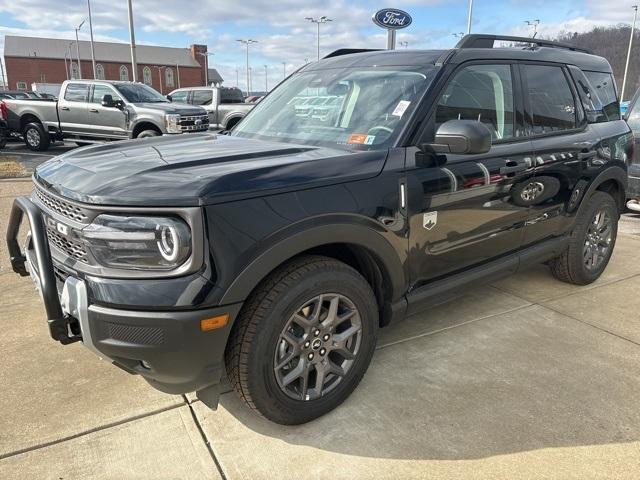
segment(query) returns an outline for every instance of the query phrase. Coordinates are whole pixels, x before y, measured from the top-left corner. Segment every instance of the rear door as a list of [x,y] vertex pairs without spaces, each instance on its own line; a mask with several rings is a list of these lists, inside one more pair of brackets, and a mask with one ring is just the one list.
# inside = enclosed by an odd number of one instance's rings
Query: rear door
[[198,89],[192,91],[191,99],[190,103],[194,105],[203,107],[207,112],[209,116],[209,121],[210,125],[217,125],[218,121],[216,113],[214,98],[214,91],[210,88],[208,89]]
[[70,134],[86,135],[90,133],[90,129],[88,123],[88,105],[89,90],[90,85],[85,83],[68,83],[63,96],[58,100],[58,116],[63,133]]
[[[561,235],[570,229],[573,223],[572,214],[587,182],[581,180],[589,163],[596,155],[600,137],[588,123],[567,67],[555,64],[522,63],[520,67],[525,93],[528,128],[532,139],[535,158],[535,176],[523,192],[531,206],[531,216],[527,223],[524,244],[531,244],[554,236]],[[571,197],[577,191],[576,197]]]
[[434,122],[433,131],[425,136],[419,143],[431,143],[436,129],[445,121],[459,119],[476,120],[484,124],[492,132],[493,144],[489,153],[478,155],[438,155],[426,164],[421,164],[415,150],[409,149],[407,161],[408,214],[410,219],[409,265],[412,282],[419,285],[437,277],[480,264],[518,250],[523,242],[523,227],[529,215],[528,206],[517,201],[513,193],[533,174],[531,141],[523,135],[521,95],[516,93],[519,85],[517,69],[509,63],[479,63],[460,67],[452,76],[442,90],[427,123]]
[[88,109],[88,114],[89,124],[88,128],[92,136],[110,138],[125,138],[128,136],[127,127],[127,118],[123,110],[115,107],[106,107],[102,106],[102,98],[106,95],[111,95],[114,101],[123,100],[113,87],[107,84],[94,84],[91,89],[90,102]]

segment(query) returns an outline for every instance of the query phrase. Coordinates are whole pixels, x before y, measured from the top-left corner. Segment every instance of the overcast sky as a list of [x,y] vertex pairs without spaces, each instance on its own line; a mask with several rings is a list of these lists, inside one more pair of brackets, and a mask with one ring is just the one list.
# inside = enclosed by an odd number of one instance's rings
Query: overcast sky
[[[316,57],[316,26],[305,21],[305,17],[326,15],[334,21],[322,26],[321,55],[342,47],[385,48],[386,34],[372,23],[371,14],[381,7],[398,7],[413,15],[413,25],[398,32],[398,41],[408,41],[410,48],[444,48],[454,46],[455,40],[452,34],[466,30],[468,0],[399,0],[395,2],[384,1],[340,0],[133,0],[137,42],[142,43],[181,47],[196,43],[206,44],[215,55],[210,60],[210,66],[218,68],[228,85],[236,85],[236,68],[239,72],[240,86],[244,88],[245,50],[235,39],[252,38],[259,41],[251,49],[254,89],[264,88],[264,64],[268,66],[270,86],[282,78],[282,62],[286,62],[288,72]],[[532,0],[475,0],[473,31],[477,33],[497,33],[524,34],[528,32],[525,20],[539,19],[541,34],[548,35],[563,31],[586,31],[594,26],[631,22],[633,0],[574,0],[554,1]],[[87,17],[87,0],[0,0],[0,51],[4,48],[4,34],[27,35],[73,39],[74,27]],[[91,0],[95,40],[128,41],[126,0]],[[87,25],[81,31],[81,39],[88,39]]]

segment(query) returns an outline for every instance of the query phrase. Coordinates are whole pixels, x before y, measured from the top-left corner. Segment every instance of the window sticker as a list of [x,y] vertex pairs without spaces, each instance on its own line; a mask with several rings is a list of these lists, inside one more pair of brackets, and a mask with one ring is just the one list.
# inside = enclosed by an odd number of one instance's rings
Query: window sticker
[[375,135],[367,135],[367,136],[365,140],[364,144],[368,145],[372,145],[373,144],[375,139]]
[[365,144],[367,139],[370,136],[366,134],[351,134],[347,143],[350,144]]
[[392,113],[393,117],[394,116],[402,117],[405,112],[410,105],[411,103],[410,101],[402,100],[401,99]]

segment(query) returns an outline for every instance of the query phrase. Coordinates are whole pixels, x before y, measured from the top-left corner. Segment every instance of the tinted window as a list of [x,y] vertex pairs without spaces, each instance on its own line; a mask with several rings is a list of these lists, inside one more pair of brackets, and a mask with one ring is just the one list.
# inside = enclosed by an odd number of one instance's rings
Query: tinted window
[[621,117],[619,104],[614,80],[611,74],[607,73],[593,72],[584,72],[591,86],[591,96],[594,101],[596,109],[602,111],[605,121],[619,120]]
[[71,83],[73,84],[68,84],[65,93],[64,99],[68,101],[77,102],[87,102],[88,93],[89,85],[85,84],[75,84]]
[[210,105],[212,101],[212,90],[197,90],[193,92],[192,103],[196,105]]
[[439,101],[436,113],[436,120],[437,126],[449,120],[461,119],[468,120],[477,120],[488,127],[494,140],[508,139],[514,136],[514,107],[511,68],[509,65],[477,65],[464,68],[457,73],[447,86]]
[[635,135],[640,135],[640,96],[634,103],[629,106],[630,110],[627,114],[627,121],[629,125],[634,131]]
[[537,65],[525,65],[524,69],[532,112],[533,130],[534,134],[543,134],[572,129],[576,128],[576,108],[573,95],[563,71],[560,67]]
[[187,100],[189,92],[187,91],[177,91],[171,94],[171,96],[172,102],[179,103],[187,103]]
[[241,91],[237,88],[219,88],[220,98],[220,103],[244,103],[244,99]]
[[110,87],[103,85],[95,85],[94,88],[91,103],[96,103],[100,104],[104,95],[111,95],[113,98],[113,100],[121,100],[120,96]]

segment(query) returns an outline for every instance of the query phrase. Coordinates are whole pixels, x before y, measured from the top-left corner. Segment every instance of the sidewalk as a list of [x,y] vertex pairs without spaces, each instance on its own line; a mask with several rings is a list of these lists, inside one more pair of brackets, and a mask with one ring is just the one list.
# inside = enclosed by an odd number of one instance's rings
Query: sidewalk
[[[473,288],[460,298],[381,331],[378,349],[366,377],[351,397],[337,410],[307,425],[285,428],[260,419],[243,406],[234,392],[224,393],[218,411],[211,411],[191,396],[168,396],[155,391],[142,381],[99,359],[80,344],[61,346],[48,338],[41,303],[28,278],[20,278],[9,271],[5,243],[0,248],[0,316],[5,327],[0,343],[0,385],[0,479],[270,479],[283,478],[338,479],[615,478],[637,479],[640,468],[640,262],[640,236],[620,234],[611,265],[597,283],[581,288],[557,282],[542,265],[490,285]],[[4,231],[12,196],[30,191],[28,182],[0,182],[0,230]]]

